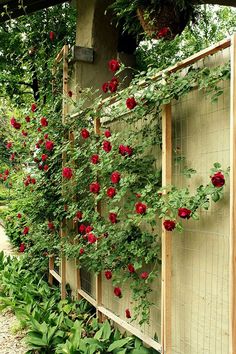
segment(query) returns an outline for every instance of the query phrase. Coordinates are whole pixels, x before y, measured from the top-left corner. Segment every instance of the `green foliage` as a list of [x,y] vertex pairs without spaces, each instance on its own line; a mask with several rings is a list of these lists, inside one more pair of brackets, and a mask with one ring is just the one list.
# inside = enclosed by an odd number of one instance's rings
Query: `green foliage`
[[[137,13],[137,10],[141,8],[145,10],[145,17],[151,22],[153,22],[152,18],[152,14],[161,12],[163,6],[169,6],[176,15],[176,18],[180,12],[186,13],[186,15],[190,20],[194,13],[195,9],[191,0],[170,0],[166,1],[160,0],[132,0],[128,2],[128,4],[126,0],[115,0],[110,7],[113,11],[114,15],[118,25],[119,23],[122,27],[124,32],[126,31],[134,35],[139,35],[143,34],[143,30],[139,21]],[[168,21],[166,25],[168,28]]]
[[[52,79],[51,71],[53,62],[57,54],[61,49],[64,44],[73,44],[75,38],[76,16],[76,10],[68,4],[62,4],[39,11],[27,16],[22,16],[16,20],[12,20],[0,24],[0,45],[1,49],[0,56],[0,96],[5,97],[5,104],[10,101],[11,104],[21,104],[25,102],[31,103],[39,99],[43,102],[51,97],[51,90],[48,84]],[[51,30],[55,35],[54,40],[50,40],[50,34]]]
[[223,39],[227,36],[231,35],[236,31],[235,20],[236,11],[234,8],[226,7],[218,7],[209,5],[201,6],[201,14],[195,21],[193,25],[186,27],[182,34],[170,41],[162,40],[154,40],[146,39],[140,42],[136,52],[138,66],[140,69],[145,71],[149,68],[155,68],[159,70],[167,68],[169,66],[173,65],[177,62],[183,60],[193,54]]
[[26,353],[35,353],[35,352],[47,354],[57,353],[80,354],[93,354],[97,353],[104,354],[109,352],[117,354],[120,353],[143,353],[156,354],[154,350],[145,348],[139,340],[132,337],[122,336],[118,330],[111,327],[109,320],[99,324],[94,317],[94,312],[89,304],[83,300],[78,302],[71,302],[67,300],[60,301],[59,291],[55,289],[51,289],[48,284],[41,279],[38,275],[33,275],[29,269],[25,257],[18,259],[10,257],[5,257],[1,251],[0,256],[0,309],[9,308],[14,311],[20,322],[22,327],[27,328],[27,332],[26,341],[29,349]]

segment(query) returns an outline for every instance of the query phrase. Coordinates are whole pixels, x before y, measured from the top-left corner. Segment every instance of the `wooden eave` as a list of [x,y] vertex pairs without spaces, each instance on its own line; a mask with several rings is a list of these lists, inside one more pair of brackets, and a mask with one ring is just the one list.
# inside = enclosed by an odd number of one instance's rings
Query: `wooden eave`
[[[26,15],[39,10],[52,6],[66,2],[66,0],[12,0],[0,0],[0,22],[4,22],[10,19],[13,19],[23,15]],[[22,5],[23,2],[23,7]]]

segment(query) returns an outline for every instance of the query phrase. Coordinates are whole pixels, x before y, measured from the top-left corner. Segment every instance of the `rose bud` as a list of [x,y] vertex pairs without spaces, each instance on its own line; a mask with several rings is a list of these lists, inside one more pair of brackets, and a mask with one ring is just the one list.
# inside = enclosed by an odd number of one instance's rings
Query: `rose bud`
[[178,216],[184,219],[189,219],[192,211],[186,208],[179,208],[178,211]]
[[175,221],[171,220],[165,220],[163,223],[164,228],[168,231],[171,231],[175,229],[175,225],[176,225]]
[[212,183],[215,187],[219,188],[223,186],[225,184],[225,180],[224,175],[220,172],[218,172],[214,174],[211,178]]
[[106,270],[108,271],[104,271],[106,272],[104,273],[107,280],[111,279],[112,277],[112,272],[110,270]]

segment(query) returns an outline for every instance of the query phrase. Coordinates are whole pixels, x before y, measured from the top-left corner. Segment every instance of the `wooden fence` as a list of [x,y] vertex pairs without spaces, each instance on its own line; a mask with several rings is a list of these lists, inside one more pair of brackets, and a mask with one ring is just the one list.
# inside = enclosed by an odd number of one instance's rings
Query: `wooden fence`
[[[202,219],[196,223],[189,222],[183,234],[162,230],[162,257],[161,278],[154,291],[156,306],[149,326],[139,327],[136,322],[130,323],[122,316],[123,310],[122,299],[119,304],[110,301],[111,288],[102,275],[95,276],[83,270],[79,271],[76,266],[76,261],[67,261],[62,254],[61,260],[60,275],[54,269],[54,259],[50,258],[49,269],[49,280],[52,284],[54,276],[61,284],[62,297],[65,298],[65,286],[68,281],[76,291],[78,298],[85,298],[96,308],[99,319],[109,318],[117,325],[140,338],[148,345],[165,354],[236,354],[236,348],[236,204],[236,96],[236,36],[224,40],[155,75],[153,80],[187,68],[191,65],[200,66],[214,66],[214,63],[223,63],[229,59],[231,64],[231,82],[222,83],[224,92],[217,103],[211,103],[210,98],[195,90],[177,101],[173,101],[163,107],[162,122],[162,179],[163,187],[172,183],[178,186],[186,186],[175,160],[183,154],[187,160],[200,174],[190,183],[190,188],[209,180],[208,172],[215,161],[231,166],[230,184],[222,205],[211,208],[209,212],[202,213]],[[68,90],[68,48],[64,47],[57,60],[64,60],[63,89],[64,95]],[[94,124],[95,133],[100,133],[100,127],[112,126],[113,122],[96,120]],[[73,274],[73,280],[67,276],[67,266]],[[66,102],[64,102],[63,117],[67,114]],[[95,207],[101,213],[101,204]],[[62,227],[62,237],[66,228]],[[155,333],[159,339],[154,338]]]

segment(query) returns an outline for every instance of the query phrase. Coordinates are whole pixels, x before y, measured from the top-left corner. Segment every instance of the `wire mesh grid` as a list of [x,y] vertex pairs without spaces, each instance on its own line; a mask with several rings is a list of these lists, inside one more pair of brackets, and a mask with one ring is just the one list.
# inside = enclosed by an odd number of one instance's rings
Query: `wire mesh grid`
[[[172,261],[172,344],[173,354],[225,354],[229,352],[229,186],[227,186],[224,198],[217,206],[212,203],[209,211],[200,211],[200,221],[184,221],[185,230],[182,234],[174,233],[173,238]],[[174,155],[173,160],[173,184],[183,188],[189,186],[191,191],[195,190],[196,186],[210,182],[210,169],[215,162],[220,162],[223,168],[227,168],[230,162],[229,137],[230,104],[229,81],[222,84],[225,93],[213,104],[209,97],[196,90],[172,104],[173,140]],[[225,61],[230,51],[226,50],[205,61],[204,64],[214,65]],[[185,166],[197,169],[197,174],[188,181],[182,172]]]

